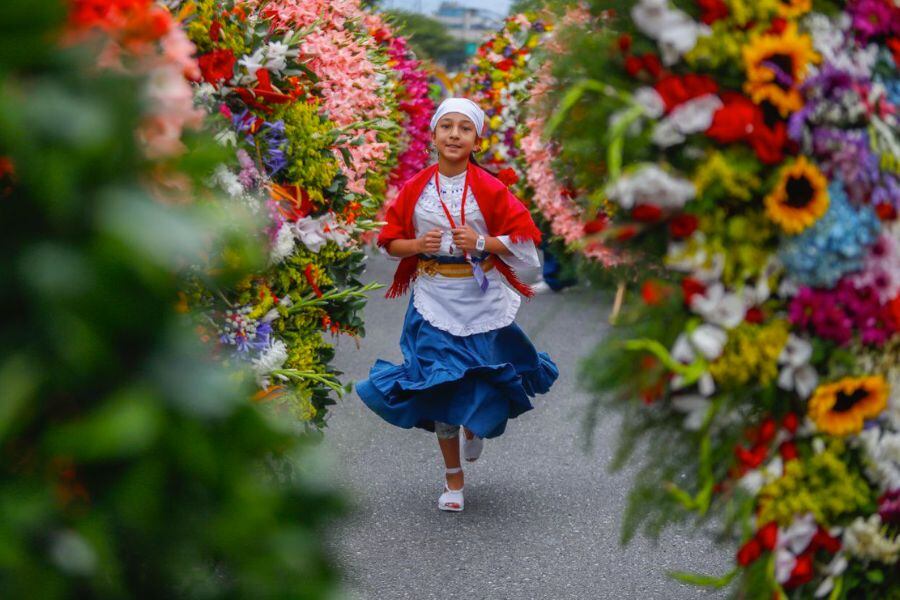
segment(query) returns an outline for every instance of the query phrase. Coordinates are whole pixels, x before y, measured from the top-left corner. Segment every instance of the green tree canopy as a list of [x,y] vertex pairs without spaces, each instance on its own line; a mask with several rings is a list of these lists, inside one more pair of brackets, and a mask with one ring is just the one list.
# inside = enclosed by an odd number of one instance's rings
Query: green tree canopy
[[397,25],[398,33],[409,38],[410,44],[419,58],[430,59],[443,64],[450,68],[459,67],[465,60],[465,42],[456,39],[451,36],[444,25],[435,19],[421,14],[398,10],[384,11],[392,22]]

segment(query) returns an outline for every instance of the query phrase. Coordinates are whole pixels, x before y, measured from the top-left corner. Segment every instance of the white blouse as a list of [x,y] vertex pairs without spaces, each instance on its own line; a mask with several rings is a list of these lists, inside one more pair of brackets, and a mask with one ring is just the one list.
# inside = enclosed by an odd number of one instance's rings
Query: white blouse
[[[521,299],[517,292],[507,285],[504,276],[495,268],[485,273],[490,283],[486,291],[482,292],[474,277],[452,278],[440,275],[430,276],[420,272],[413,284],[414,306],[426,321],[437,328],[458,336],[465,336],[506,327],[514,321]],[[437,255],[462,257],[464,252],[455,247],[450,251],[452,239],[451,226],[441,206],[433,180],[429,180],[414,208],[414,224],[416,236],[420,237],[432,229],[438,228],[443,231],[441,247]],[[511,242],[508,235],[497,237],[512,253],[501,257],[513,270],[541,266],[534,241]],[[440,176],[441,195],[458,225],[466,172],[454,177]],[[488,230],[470,186],[466,203],[466,224],[478,233],[487,236]]]

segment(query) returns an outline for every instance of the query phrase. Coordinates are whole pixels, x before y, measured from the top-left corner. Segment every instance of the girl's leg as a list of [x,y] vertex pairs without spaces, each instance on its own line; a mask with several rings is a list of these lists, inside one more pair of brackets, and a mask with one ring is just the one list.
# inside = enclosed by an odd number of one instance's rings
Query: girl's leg
[[[446,468],[450,469],[461,468],[460,458],[459,426],[436,422],[435,429],[438,439],[438,441]],[[452,490],[457,490],[462,488],[464,484],[463,471],[450,474],[446,474],[447,486]]]

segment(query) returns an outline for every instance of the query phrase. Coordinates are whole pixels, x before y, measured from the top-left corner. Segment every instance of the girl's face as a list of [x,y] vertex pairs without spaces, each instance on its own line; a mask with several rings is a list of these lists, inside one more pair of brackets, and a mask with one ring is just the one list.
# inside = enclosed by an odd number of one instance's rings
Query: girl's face
[[448,113],[439,120],[433,133],[433,140],[440,156],[445,159],[454,162],[468,159],[478,140],[478,133],[474,124],[469,118],[459,113]]

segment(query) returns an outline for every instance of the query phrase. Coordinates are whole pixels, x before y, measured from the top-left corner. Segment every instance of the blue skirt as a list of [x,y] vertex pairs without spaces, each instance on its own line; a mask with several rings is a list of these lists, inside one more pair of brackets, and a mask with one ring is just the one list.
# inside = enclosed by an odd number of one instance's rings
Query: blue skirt
[[533,408],[529,399],[539,393],[546,393],[558,376],[558,369],[547,353],[537,351],[523,331],[514,323],[496,330],[460,337],[436,328],[426,321],[415,308],[411,297],[405,317],[400,343],[404,359],[404,365],[395,365],[378,358],[370,371],[368,379],[358,382],[355,390],[366,405],[389,423],[404,428],[419,427],[433,432],[435,421],[464,426],[480,437],[491,438],[503,434],[508,418],[513,418]]

